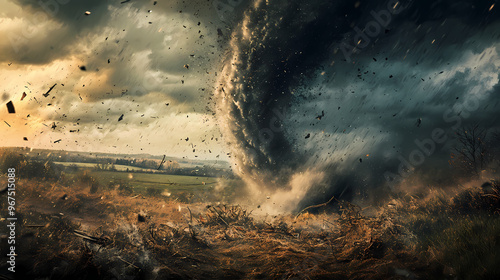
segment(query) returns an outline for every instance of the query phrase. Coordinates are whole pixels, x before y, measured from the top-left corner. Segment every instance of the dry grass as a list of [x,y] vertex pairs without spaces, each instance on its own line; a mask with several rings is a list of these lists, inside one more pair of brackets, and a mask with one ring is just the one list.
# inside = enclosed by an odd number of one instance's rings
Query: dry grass
[[[500,274],[497,268],[500,230],[498,196],[491,190],[467,190],[451,198],[442,192],[421,198],[399,195],[375,217],[366,217],[355,204],[339,201],[341,212],[316,214],[304,213],[297,218],[293,215],[279,216],[269,219],[255,219],[250,211],[237,205],[211,204],[185,204],[162,197],[144,197],[125,194],[116,187],[91,193],[89,185],[76,183],[70,188],[55,182],[20,181],[18,214],[23,218],[18,235],[23,242],[18,252],[20,265],[24,265],[25,278],[74,279],[345,279],[472,279],[479,277],[486,279]],[[7,250],[2,239],[2,255]]]

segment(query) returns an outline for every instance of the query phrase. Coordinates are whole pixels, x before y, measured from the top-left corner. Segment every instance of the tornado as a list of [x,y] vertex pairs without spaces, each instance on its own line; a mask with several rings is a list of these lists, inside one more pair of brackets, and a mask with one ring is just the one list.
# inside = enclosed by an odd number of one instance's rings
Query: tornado
[[308,156],[299,153],[294,149],[295,144],[289,136],[294,127],[286,127],[286,121],[294,94],[315,76],[321,64],[332,54],[334,43],[340,41],[342,34],[349,29],[349,21],[345,19],[345,13],[356,16],[357,12],[352,4],[335,1],[259,1],[254,2],[245,13],[241,22],[234,31],[229,43],[230,49],[223,64],[221,74],[216,86],[216,115],[222,133],[230,151],[235,173],[244,180],[252,197],[258,201],[278,196],[282,202],[286,196],[290,196],[287,209],[291,211],[297,206],[296,202],[307,193],[308,189],[323,183],[325,176],[323,172],[305,164]]

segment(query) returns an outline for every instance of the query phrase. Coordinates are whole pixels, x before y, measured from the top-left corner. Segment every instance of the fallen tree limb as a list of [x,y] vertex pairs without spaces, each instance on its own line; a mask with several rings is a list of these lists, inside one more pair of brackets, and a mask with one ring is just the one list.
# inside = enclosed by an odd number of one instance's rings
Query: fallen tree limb
[[295,219],[299,216],[305,211],[309,209],[322,207],[328,205],[335,197],[336,196],[332,196],[332,198],[328,201],[324,203],[316,205],[309,206],[300,211],[295,217]]

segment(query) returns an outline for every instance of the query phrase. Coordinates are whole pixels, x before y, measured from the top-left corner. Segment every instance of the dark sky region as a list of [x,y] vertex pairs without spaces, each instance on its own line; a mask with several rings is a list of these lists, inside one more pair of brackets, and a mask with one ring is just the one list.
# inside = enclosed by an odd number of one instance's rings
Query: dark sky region
[[[446,167],[454,131],[460,126],[476,122],[491,130],[499,129],[500,4],[495,1],[271,1],[48,1],[2,1],[0,33],[3,39],[0,43],[2,102],[13,100],[17,114],[0,111],[0,117],[10,125],[2,124],[3,145],[114,152],[143,152],[212,159],[217,157],[226,160],[229,152],[235,172],[244,179],[256,201],[266,200],[268,207],[286,211],[333,194],[387,185],[387,178],[397,176],[401,162],[409,162],[416,168],[436,165]],[[47,97],[43,95],[53,84],[57,84]],[[20,101],[24,91],[28,97]]]

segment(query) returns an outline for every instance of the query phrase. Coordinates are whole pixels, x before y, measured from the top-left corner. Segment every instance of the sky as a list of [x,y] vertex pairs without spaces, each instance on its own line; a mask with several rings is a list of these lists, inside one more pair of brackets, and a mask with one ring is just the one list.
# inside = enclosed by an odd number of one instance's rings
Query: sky
[[[2,145],[98,152],[167,154],[173,156],[203,159],[227,159],[218,129],[213,118],[213,105],[210,99],[221,58],[224,53],[224,43],[241,7],[203,1],[189,1],[189,5],[179,1],[117,1],[49,1],[1,0],[0,25],[0,61],[1,103],[13,102],[16,114],[8,114],[5,106],[0,112]],[[44,95],[54,85],[48,96]],[[24,92],[27,96],[21,101]]]
[[[387,183],[389,177],[397,176],[402,162],[411,162],[413,167],[447,163],[455,132],[462,126],[477,122],[490,131],[499,130],[500,72],[500,4],[496,0],[348,1],[221,0],[217,1],[152,1],[0,0],[3,8],[0,14],[0,54],[1,103],[13,102],[17,113],[9,115],[6,108],[0,110],[2,145],[106,152],[163,154],[200,159],[230,159],[236,174],[243,178],[259,198],[283,192],[288,193],[293,205],[311,191],[323,196],[343,192],[346,185],[364,188]],[[432,139],[441,134],[439,144]]]
[[230,41],[231,51],[216,91],[217,109],[223,135],[234,144],[230,146],[236,171],[259,198],[272,193],[268,206],[281,204],[287,210],[325,201],[333,195],[348,198],[380,186],[392,188],[417,169],[438,166],[440,171],[449,169],[450,152],[455,144],[455,132],[462,127],[476,122],[489,131],[499,131],[500,24],[497,4],[493,1],[330,1],[277,1],[257,1],[248,9]]

